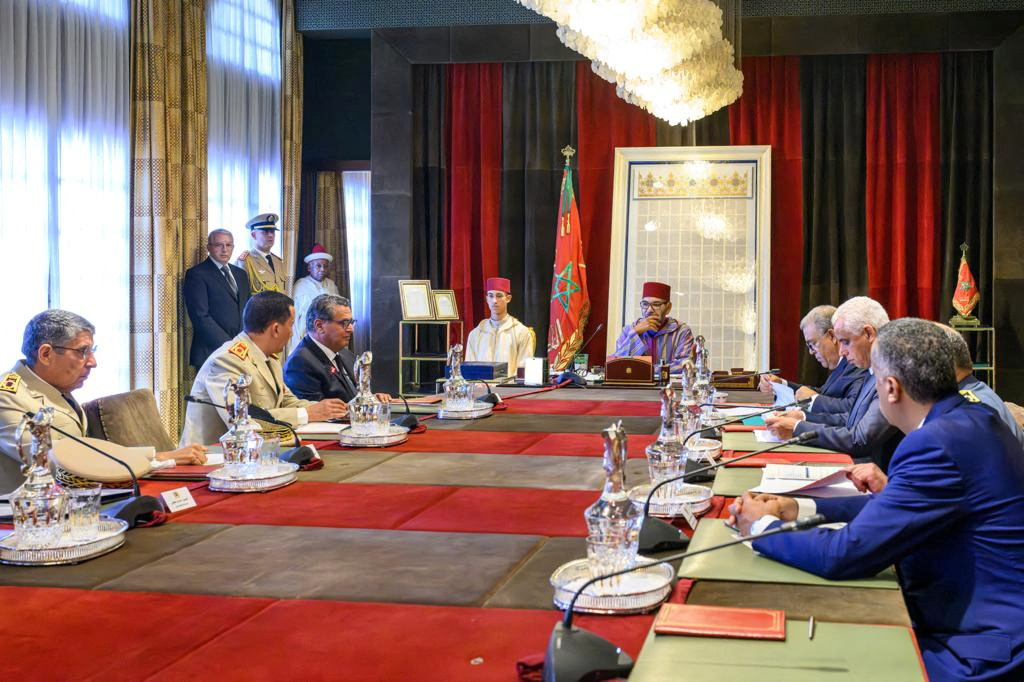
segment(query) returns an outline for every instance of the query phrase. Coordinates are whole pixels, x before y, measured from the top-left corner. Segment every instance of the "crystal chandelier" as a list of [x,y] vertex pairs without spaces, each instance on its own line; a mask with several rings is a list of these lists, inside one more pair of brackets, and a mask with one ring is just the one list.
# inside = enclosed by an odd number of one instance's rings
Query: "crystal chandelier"
[[742,74],[735,68],[733,47],[722,35],[722,11],[710,0],[516,0],[521,4],[553,20],[558,24],[557,35],[565,45],[590,59],[595,73],[616,85],[617,96],[676,126],[704,117],[736,100],[742,92]]

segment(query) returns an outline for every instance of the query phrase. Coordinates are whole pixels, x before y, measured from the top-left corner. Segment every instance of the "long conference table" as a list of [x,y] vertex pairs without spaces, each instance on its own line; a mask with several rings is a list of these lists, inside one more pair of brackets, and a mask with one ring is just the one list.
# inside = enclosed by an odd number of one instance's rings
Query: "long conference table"
[[[518,661],[537,661],[561,612],[553,608],[550,574],[562,563],[586,556],[584,509],[596,500],[603,483],[601,429],[620,418],[628,434],[627,485],[648,481],[644,448],[655,440],[659,427],[657,391],[650,389],[503,389],[505,410],[472,422],[425,420],[427,430],[388,450],[354,450],[319,441],[324,468],[300,473],[298,483],[260,495],[211,492],[203,482],[144,481],[144,494],[188,486],[199,506],[173,514],[165,525],[131,530],[122,549],[73,567],[0,567],[0,679],[441,680],[515,680]],[[579,616],[576,624],[608,638],[638,660],[630,679],[801,680],[844,679],[925,679],[908,615],[891,571],[864,581],[829,582],[778,564],[741,546],[685,560],[669,602],[786,610],[787,637],[784,642],[654,635],[653,615]],[[729,538],[723,522],[730,499],[757,482],[764,462],[845,463],[848,456],[810,449],[761,457],[718,471],[712,508],[700,519],[690,547],[706,546]],[[725,433],[724,457],[751,450],[751,435],[743,430]],[[735,393],[729,399],[763,401],[764,395]],[[813,640],[808,637],[807,621],[813,615],[817,623]]]

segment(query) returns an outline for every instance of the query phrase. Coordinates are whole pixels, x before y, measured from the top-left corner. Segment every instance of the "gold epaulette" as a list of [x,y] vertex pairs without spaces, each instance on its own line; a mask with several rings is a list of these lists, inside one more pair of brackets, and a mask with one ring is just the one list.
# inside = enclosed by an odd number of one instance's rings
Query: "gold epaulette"
[[975,395],[973,391],[967,389],[959,390],[960,395],[964,397],[968,402],[973,403],[981,403],[982,401]]
[[229,353],[237,357],[241,360],[245,360],[247,358],[249,350],[244,341],[240,341],[232,345],[228,350]]
[[16,373],[10,373],[5,376],[0,384],[0,391],[12,393],[16,393],[21,385],[22,377]]

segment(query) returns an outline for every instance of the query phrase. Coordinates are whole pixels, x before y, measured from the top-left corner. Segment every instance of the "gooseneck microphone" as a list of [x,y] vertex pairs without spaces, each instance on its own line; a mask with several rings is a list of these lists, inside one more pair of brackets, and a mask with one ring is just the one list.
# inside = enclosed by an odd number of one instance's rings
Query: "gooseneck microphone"
[[588,587],[599,581],[619,576],[659,563],[666,563],[729,547],[749,541],[769,536],[812,528],[827,521],[822,514],[815,515],[783,523],[758,535],[745,535],[728,542],[698,550],[665,556],[652,563],[642,563],[629,568],[592,578],[583,583],[574,594],[567,607],[563,619],[554,625],[546,653],[543,671],[545,682],[573,682],[627,677],[634,666],[632,659],[617,646],[593,633],[573,626],[574,607],[578,599]]
[[[780,406],[773,406],[769,408],[728,419],[713,427],[705,427],[697,429],[688,433],[682,442],[684,446],[695,435],[706,432],[713,429],[741,422],[749,418],[758,416],[776,411],[783,411],[795,407],[802,410],[811,402],[810,398],[796,400],[786,405]],[[705,407],[713,407],[717,405],[716,403],[704,403],[694,406],[698,409]]]
[[656,491],[666,485],[679,481],[686,481],[699,474],[715,470],[746,459],[778,449],[785,446],[804,443],[816,437],[816,432],[809,431],[789,439],[737,457],[710,464],[701,468],[661,481],[652,486],[645,501],[643,510],[644,516],[639,536],[639,552],[662,551],[686,546],[690,541],[680,530],[671,524],[650,515],[650,505]]

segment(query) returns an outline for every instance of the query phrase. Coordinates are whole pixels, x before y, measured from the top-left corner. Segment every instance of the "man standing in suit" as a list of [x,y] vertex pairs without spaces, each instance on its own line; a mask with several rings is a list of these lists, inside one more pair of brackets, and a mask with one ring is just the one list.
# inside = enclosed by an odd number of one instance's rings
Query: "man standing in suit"
[[[845,415],[840,426],[808,422],[806,413],[794,409],[783,415],[767,416],[765,422],[771,432],[784,440],[808,431],[817,432],[814,443],[836,451],[847,453],[861,461],[872,461],[884,470],[901,437],[899,431],[886,420],[880,410],[873,380],[870,376],[864,381],[853,405]],[[878,330],[890,320],[882,305],[869,297],[853,297],[841,305],[833,316],[834,332],[839,342],[841,355],[857,367],[868,369],[871,363],[871,350],[877,338]]]
[[[200,368],[190,392],[191,397],[217,404],[224,404],[224,389],[228,382],[245,373],[251,377],[250,403],[267,411],[275,418],[295,426],[342,417],[347,413],[347,406],[340,401],[330,399],[314,402],[297,398],[284,384],[279,356],[291,336],[294,310],[291,298],[277,292],[262,292],[251,297],[243,312],[243,332],[221,345]],[[181,442],[216,443],[226,430],[229,419],[226,410],[190,401],[187,408]]]
[[193,367],[199,368],[212,351],[236,335],[241,329],[241,313],[250,296],[250,286],[248,277],[243,269],[230,265],[229,261],[234,249],[233,235],[225,229],[216,229],[209,233],[207,247],[209,257],[197,265],[187,270],[184,277],[183,288],[186,309],[193,326],[194,334],[190,348],[189,361]]
[[[307,310],[305,335],[287,360],[284,367],[284,380],[287,385],[298,397],[308,400],[322,400],[328,398],[335,398],[348,402],[357,394],[357,383],[353,368],[355,357],[349,347],[355,324],[350,303],[345,297],[329,294],[321,294],[313,299]],[[378,393],[377,398],[384,402],[391,402],[389,394]]]
[[958,394],[950,346],[942,330],[929,321],[906,317],[883,326],[872,351],[873,378],[883,415],[907,435],[893,455],[887,478],[875,470],[875,480],[860,482],[852,471],[853,482],[875,494],[813,501],[748,493],[729,508],[741,532],[758,534],[796,517],[821,512],[829,522],[847,522],[837,530],[816,529],[753,540],[753,547],[760,554],[830,579],[852,579],[872,576],[894,563],[928,674],[931,680],[1024,680],[1024,533],[1024,450],[996,413],[978,400]]

